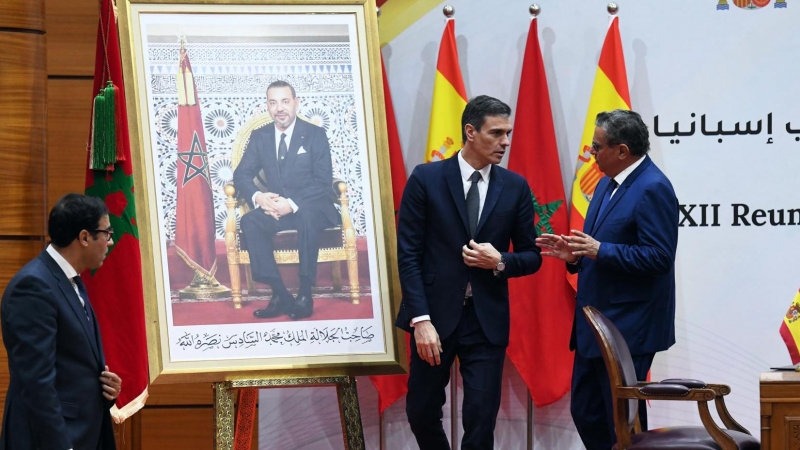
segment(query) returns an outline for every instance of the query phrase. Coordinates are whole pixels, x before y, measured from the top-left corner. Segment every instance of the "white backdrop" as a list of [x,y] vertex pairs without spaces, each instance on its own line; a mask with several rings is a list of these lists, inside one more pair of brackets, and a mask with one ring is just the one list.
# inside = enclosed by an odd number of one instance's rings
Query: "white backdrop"
[[[800,282],[800,266],[793,263],[800,245],[800,211],[795,211],[790,225],[790,210],[800,210],[800,178],[796,173],[800,157],[800,143],[786,128],[788,122],[800,130],[800,85],[797,81],[800,50],[800,0],[786,0],[786,8],[774,8],[775,0],[762,9],[740,9],[729,0],[729,10],[716,10],[718,0],[620,1],[621,34],[633,109],[641,113],[651,131],[651,155],[672,181],[681,205],[717,204],[718,220],[714,224],[711,205],[707,207],[706,226],[691,226],[687,218],[680,230],[677,265],[678,305],[676,323],[677,345],[655,357],[652,378],[687,377],[730,384],[733,391],[726,401],[734,417],[755,435],[759,435],[758,376],[771,366],[791,363],[777,330]],[[578,148],[600,50],[608,22],[604,0],[539,0],[542,10],[539,24],[565,188],[570,193]],[[460,62],[468,95],[490,94],[515,106],[528,23],[528,2],[517,0],[453,0]],[[437,52],[444,22],[440,4],[385,46],[383,50],[408,172],[423,160]],[[582,449],[570,420],[567,399],[534,411],[534,445],[541,449]],[[525,390],[513,368],[509,368],[497,436],[498,448],[525,448]],[[654,402],[649,410],[653,426],[700,424],[695,405]],[[401,402],[389,409],[382,428],[386,449],[416,448],[409,440]],[[373,406],[364,404],[370,446],[378,449],[377,417]],[[680,132],[696,131],[691,136],[656,137],[653,128],[656,114],[662,134],[680,121]],[[716,135],[721,120],[723,131],[754,129],[761,120],[760,133]],[[784,225],[770,225],[770,210],[783,210]],[[747,205],[746,221],[734,218],[734,204]],[[375,396],[367,379],[362,380],[361,396]],[[270,404],[279,409],[284,404],[262,396],[261,409]],[[341,448],[337,437],[323,446],[290,448]],[[692,219],[701,225],[701,206],[691,211]],[[515,127],[525,127],[524,118],[515,118]],[[706,115],[705,134],[701,129],[701,115]]]

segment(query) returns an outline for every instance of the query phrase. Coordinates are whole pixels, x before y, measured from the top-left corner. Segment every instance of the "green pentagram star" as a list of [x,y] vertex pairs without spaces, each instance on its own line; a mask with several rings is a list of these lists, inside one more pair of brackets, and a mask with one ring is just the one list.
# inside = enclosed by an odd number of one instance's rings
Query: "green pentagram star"
[[535,228],[538,236],[545,232],[552,234],[556,233],[555,232],[549,221],[552,216],[556,212],[563,202],[563,200],[558,200],[542,205],[538,202],[534,194],[532,192],[532,200],[535,213],[539,220],[535,224]]

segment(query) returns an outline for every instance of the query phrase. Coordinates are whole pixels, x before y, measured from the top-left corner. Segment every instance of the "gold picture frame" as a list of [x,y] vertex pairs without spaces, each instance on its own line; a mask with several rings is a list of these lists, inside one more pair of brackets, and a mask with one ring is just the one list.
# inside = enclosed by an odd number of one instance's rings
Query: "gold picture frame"
[[[404,338],[392,325],[400,295],[397,271],[395,230],[375,0],[211,0],[118,0],[118,18],[136,188],[135,192],[143,267],[150,379],[152,383],[217,382],[259,378],[342,376],[401,373],[407,369]],[[294,322],[287,317],[264,321],[252,316],[256,306],[266,305],[268,291],[247,278],[248,294],[235,302],[229,288],[239,267],[233,239],[238,212],[230,185],[234,166],[226,149],[235,147],[238,131],[256,116],[265,114],[266,85],[280,79],[295,85],[301,104],[297,115],[325,128],[330,143],[334,176],[347,182],[333,186],[349,196],[349,202],[336,203],[343,218],[352,223],[341,239],[349,239],[346,253],[330,251],[324,254],[345,256],[350,279],[341,293],[339,261],[332,261],[330,280],[318,281],[313,295],[320,308],[318,316]],[[177,163],[180,106],[194,103],[201,109],[205,139],[201,168],[210,187],[215,264],[207,273],[195,271],[190,290],[191,262],[174,244],[183,229],[174,223],[177,205],[188,197],[177,197]],[[196,99],[181,98],[175,85],[190,80],[196,87]],[[188,76],[181,62],[189,54],[193,65]],[[279,262],[293,262],[292,258],[281,257]]]

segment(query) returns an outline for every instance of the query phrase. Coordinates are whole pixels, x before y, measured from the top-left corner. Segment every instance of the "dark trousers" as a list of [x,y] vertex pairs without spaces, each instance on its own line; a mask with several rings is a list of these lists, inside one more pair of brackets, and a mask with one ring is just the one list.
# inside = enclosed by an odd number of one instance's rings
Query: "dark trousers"
[[297,230],[298,235],[299,275],[301,279],[306,279],[312,284],[316,281],[317,262],[319,251],[319,239],[322,231],[330,225],[325,215],[312,208],[300,208],[296,213],[287,215],[277,220],[260,209],[256,209],[245,214],[241,219],[240,226],[244,236],[244,246],[248,250],[253,278],[258,281],[265,282],[270,278],[281,278],[273,252],[273,237],[277,232],[287,230]]
[[[583,358],[576,350],[575,354],[572,380],[571,413],[578,432],[587,450],[609,450],[616,442],[616,435],[613,417],[613,405],[609,378],[603,358]],[[654,353],[645,354],[632,356],[636,374],[637,380],[644,381],[652,364]],[[638,410],[642,431],[647,430],[647,414],[645,401],[639,401]]]
[[464,306],[458,326],[451,336],[442,341],[441,365],[432,366],[420,358],[416,350],[416,343],[412,333],[411,344],[411,358],[406,410],[411,429],[421,450],[449,450],[450,446],[442,425],[442,407],[446,400],[445,388],[450,380],[450,368],[458,355],[464,390],[462,413],[464,432],[460,449],[492,449],[495,424],[500,405],[503,366],[506,347],[491,344],[483,333],[473,306]]

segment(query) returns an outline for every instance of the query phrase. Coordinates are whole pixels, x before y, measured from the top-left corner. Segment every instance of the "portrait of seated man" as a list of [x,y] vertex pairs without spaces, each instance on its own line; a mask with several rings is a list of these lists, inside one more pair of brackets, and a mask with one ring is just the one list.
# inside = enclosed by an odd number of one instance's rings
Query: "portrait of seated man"
[[[267,87],[267,109],[274,122],[252,131],[241,161],[234,171],[233,180],[240,197],[249,203],[251,210],[241,218],[240,226],[243,236],[243,246],[248,250],[253,280],[271,286],[272,294],[267,307],[253,311],[256,318],[272,318],[287,314],[293,321],[310,317],[313,312],[312,288],[315,284],[321,232],[326,228],[336,225],[340,220],[331,189],[333,175],[330,145],[324,129],[297,117],[300,101],[293,86],[285,81],[277,80]],[[273,252],[273,236],[283,230],[297,230],[300,286],[296,299],[287,289],[281,277]],[[263,171],[265,189],[259,187],[254,180]]]

